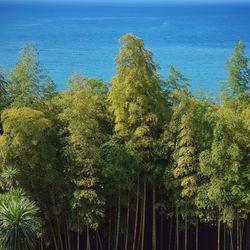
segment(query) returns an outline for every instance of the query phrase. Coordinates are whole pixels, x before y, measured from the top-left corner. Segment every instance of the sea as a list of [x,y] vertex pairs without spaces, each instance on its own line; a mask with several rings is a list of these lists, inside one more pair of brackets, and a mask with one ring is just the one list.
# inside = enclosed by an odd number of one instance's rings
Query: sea
[[123,34],[131,33],[143,39],[146,48],[152,51],[154,60],[158,63],[161,76],[164,80],[168,75],[167,65],[172,64],[190,80],[191,90],[197,93],[202,92],[218,94],[221,87],[221,82],[225,79],[227,72],[225,68],[225,64],[238,40],[242,40],[246,48],[246,56],[250,57],[250,4],[191,4],[187,5],[179,4],[110,4],[103,5],[97,4],[74,4],[36,3],[38,4],[0,2],[0,68],[13,68],[17,59],[18,51],[28,42],[32,42],[38,47],[40,63],[47,69],[48,73],[56,83],[58,91],[65,89],[69,77],[73,72],[77,72],[87,77],[98,77],[109,83],[115,73],[115,58],[121,45],[118,40]]

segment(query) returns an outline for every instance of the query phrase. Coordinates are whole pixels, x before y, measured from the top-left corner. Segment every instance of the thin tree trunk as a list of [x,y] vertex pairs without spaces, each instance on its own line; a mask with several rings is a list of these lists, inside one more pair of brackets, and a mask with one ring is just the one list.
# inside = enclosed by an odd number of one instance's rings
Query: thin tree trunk
[[67,222],[66,225],[64,229],[64,242],[65,250],[69,250],[68,245],[67,229]]
[[178,249],[177,248],[177,240],[176,229],[175,231],[175,235],[174,246],[174,250]]
[[80,250],[80,230],[79,226],[80,228],[79,221],[79,213],[77,216],[78,225],[77,236],[77,250]]
[[111,215],[110,213],[109,220],[109,228],[108,241],[108,250],[111,250],[111,233],[112,235],[111,228]]
[[173,215],[171,215],[170,221],[169,236],[169,240],[168,244],[169,242],[168,250],[171,250],[172,243],[171,245],[172,241],[172,235],[173,221]]
[[238,233],[239,237],[238,235],[239,240],[238,238],[239,244],[239,250],[243,249],[242,248],[242,243],[243,231],[244,229],[243,228],[244,224],[242,224],[242,220],[238,219]]
[[242,250],[243,244],[243,237],[245,222],[244,221],[240,221],[240,250]]
[[196,250],[199,250],[199,222],[197,218],[196,225]]
[[61,230],[59,226],[58,224],[58,226],[59,240],[61,248],[62,250],[63,248],[63,244],[62,237]]
[[250,233],[250,227],[249,229],[250,225],[250,219],[249,214],[246,222],[246,238],[245,236],[246,240],[245,244],[246,246],[246,250],[249,250],[249,247],[250,243],[249,245]]
[[226,241],[227,243],[227,249],[225,250],[233,250],[231,248],[230,235],[230,228],[228,228],[227,231]]
[[143,215],[142,219],[143,217],[142,224],[142,229],[141,244],[141,250],[144,250],[144,242],[145,226],[145,220],[146,204],[146,178],[144,177],[143,193],[143,212],[142,217]]
[[[138,241],[137,246],[137,250],[141,249],[140,248],[141,243],[142,229],[143,215],[143,202],[142,200],[141,202],[141,207],[140,220],[139,231],[138,238],[137,243]],[[143,200],[143,198],[141,199]]]
[[163,235],[163,215],[161,212],[160,219],[160,250],[163,250],[163,240],[164,242]]
[[96,250],[99,250],[99,244],[97,234],[97,230],[95,233],[95,238]]
[[226,225],[224,222],[223,235],[223,239],[224,243],[223,244],[224,250],[226,250]]
[[176,250],[179,250],[179,218],[178,215],[179,217],[178,212],[178,208],[176,208]]
[[127,213],[127,217],[126,226],[126,230],[125,245],[125,250],[128,250],[128,241],[129,227],[130,208],[130,198],[128,194],[128,198]]
[[240,219],[239,221],[239,250],[243,249],[242,248],[242,224]]
[[40,242],[40,249],[43,250],[43,239],[41,237]]
[[87,223],[87,226],[86,235],[87,233],[86,238],[86,250],[90,250],[90,239],[89,230],[89,226]]
[[237,248],[235,249],[240,250],[239,243],[239,220],[237,216],[236,225],[236,238]]
[[188,234],[188,230],[187,226],[188,228],[187,221],[187,215],[185,215],[185,250],[187,250],[187,244],[188,236],[187,238]]
[[54,245],[55,249],[58,250],[58,246],[55,234],[52,223],[50,222],[52,221],[49,221],[50,227],[52,231]]
[[[106,242],[107,236],[108,238],[106,231],[107,233],[107,229],[108,225],[106,225],[106,221],[105,220],[104,226],[102,232],[103,237],[103,241],[101,241],[100,235],[99,238],[101,242],[102,245],[103,243],[103,250],[106,250]],[[98,234],[99,236],[99,233]]]
[[137,233],[138,218],[139,202],[139,176],[138,174],[137,187],[136,203],[135,219],[134,228],[133,243],[132,250],[135,250],[136,239]]
[[217,224],[218,224],[217,227],[217,250],[220,250],[220,225],[221,227],[220,220],[220,211],[219,214]]
[[230,242],[231,250],[235,249],[234,248],[233,241],[233,229],[234,228],[230,229]]
[[227,228],[226,233],[226,241],[227,249],[225,250],[231,250],[230,234],[230,228]]
[[116,250],[118,250],[119,240],[120,222],[120,208],[121,210],[120,205],[120,199],[121,199],[120,195],[121,197],[120,193],[120,189],[119,187],[118,196],[118,204],[117,219],[116,234],[115,249]]
[[60,244],[59,233],[57,236],[57,244],[60,250],[62,250],[60,248]]
[[[59,249],[59,243],[58,245],[56,237],[53,226],[51,222],[52,221],[48,221],[50,222],[50,224],[52,231],[53,237],[55,248],[57,250]],[[55,206],[55,200],[53,195],[51,191],[49,191],[49,194],[51,199],[53,210],[54,211],[56,211]],[[56,218],[56,223],[57,221],[57,216]]]
[[153,192],[152,196],[153,200],[152,208],[153,206],[152,217],[152,250],[157,250],[156,239],[156,216],[155,211],[156,193],[155,187],[153,187]]
[[99,247],[100,245],[101,250],[103,250],[103,248],[102,243],[100,237],[98,229],[97,232],[97,236],[99,243]]
[[68,246],[68,250],[71,250],[71,246],[70,233],[67,225],[67,238]]

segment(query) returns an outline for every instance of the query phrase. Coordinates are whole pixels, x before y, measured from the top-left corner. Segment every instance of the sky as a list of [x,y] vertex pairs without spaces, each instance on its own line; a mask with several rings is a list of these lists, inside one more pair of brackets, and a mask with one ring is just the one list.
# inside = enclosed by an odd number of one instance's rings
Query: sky
[[250,0],[7,0],[9,1],[4,0],[0,0],[0,2],[9,2],[7,3],[14,2],[30,2],[34,3],[41,2],[48,2],[53,3],[51,2],[60,3],[70,3],[74,2],[79,3],[101,3],[99,4],[114,3],[118,4],[121,3],[138,3],[145,4],[162,3],[166,4],[171,3],[177,3],[190,4],[194,3],[198,4],[207,3],[250,3]]

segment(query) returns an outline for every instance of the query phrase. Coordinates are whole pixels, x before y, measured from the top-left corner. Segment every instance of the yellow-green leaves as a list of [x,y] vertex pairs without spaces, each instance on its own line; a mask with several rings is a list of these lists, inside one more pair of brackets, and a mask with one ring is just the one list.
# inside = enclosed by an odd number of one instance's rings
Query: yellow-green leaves
[[225,91],[226,89],[226,94],[232,97],[242,97],[246,94],[250,95],[249,94],[250,86],[250,71],[249,62],[245,55],[245,50],[244,45],[240,40],[236,45],[231,56],[228,61],[226,65],[226,67],[228,71],[228,75],[227,79],[223,82],[226,86]]
[[187,90],[187,89],[189,86],[189,79],[184,76],[181,72],[177,71],[173,65],[168,65],[169,76],[168,77],[166,81],[164,86],[165,90],[165,91],[180,90]]
[[28,108],[13,108],[5,110],[2,114],[1,119],[3,126],[4,136],[9,137],[7,138],[12,140],[13,146],[23,146],[28,143],[34,146],[44,140],[49,131],[51,125],[49,120],[45,118],[43,113],[39,111]]
[[200,166],[203,174],[209,177],[208,194],[208,201],[215,205],[222,213],[222,218],[225,223],[231,224],[234,218],[244,218],[250,208],[247,201],[249,201],[248,174],[247,162],[249,161],[249,151],[250,131],[245,121],[244,114],[248,114],[247,109],[235,107],[233,108],[223,107],[216,111],[216,121],[213,134],[213,141],[210,149],[205,151],[200,154]]
[[110,126],[111,120],[107,111],[106,86],[103,82],[98,79],[88,79],[76,73],[69,79],[69,84],[68,88],[62,97],[62,104],[64,108],[60,116],[61,119],[64,124],[64,133],[66,134],[64,152],[66,156],[68,168],[68,176],[69,180],[72,185],[72,196],[71,200],[73,217],[81,215],[81,219],[77,221],[77,230],[81,230],[86,225],[96,230],[100,217],[103,217],[103,212],[104,200],[100,193],[100,185],[98,177],[98,170],[100,162],[100,150],[102,143],[104,143],[110,131]]
[[36,49],[33,44],[27,43],[19,53],[19,58],[14,68],[10,73],[7,78],[7,82],[6,86],[7,88],[9,101],[13,106],[18,107],[26,106],[31,107],[37,107],[40,101],[47,98],[51,97],[55,92],[55,86],[53,82],[47,74],[47,73],[40,64],[38,58],[38,54]]
[[144,48],[144,45],[142,40],[130,34],[128,34],[123,36],[120,40],[122,44],[120,51],[116,59],[116,74],[112,81],[112,85],[109,92],[110,108],[115,117],[115,128],[116,132],[123,136],[129,136],[131,139],[135,134],[140,136],[145,133],[146,129],[150,131],[162,122],[162,118],[166,116],[165,112],[166,110],[163,93],[161,89],[160,79],[158,78],[156,70],[157,66],[152,58],[152,53]]

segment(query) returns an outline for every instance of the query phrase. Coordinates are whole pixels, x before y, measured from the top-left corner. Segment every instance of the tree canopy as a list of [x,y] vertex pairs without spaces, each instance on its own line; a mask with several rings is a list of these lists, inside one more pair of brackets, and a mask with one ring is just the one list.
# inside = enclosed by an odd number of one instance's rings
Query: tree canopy
[[47,72],[40,64],[37,50],[33,44],[27,44],[21,50],[14,68],[8,72],[0,74],[0,178],[0,246],[4,249],[18,249],[92,250],[128,249],[137,250],[158,250],[205,249],[204,243],[199,240],[204,231],[212,234],[214,242],[204,242],[211,249],[247,250],[249,245],[250,182],[250,69],[243,43],[238,41],[226,65],[228,72],[227,78],[223,82],[220,99],[201,99],[194,95],[190,89],[189,79],[172,65],[168,65],[169,72],[167,77],[160,75],[158,64],[154,61],[152,52],[145,48],[143,40],[130,33],[120,37],[121,46],[115,61],[116,70],[111,82],[104,82],[98,78],[89,78],[75,72],[69,77],[66,89],[59,92]]

